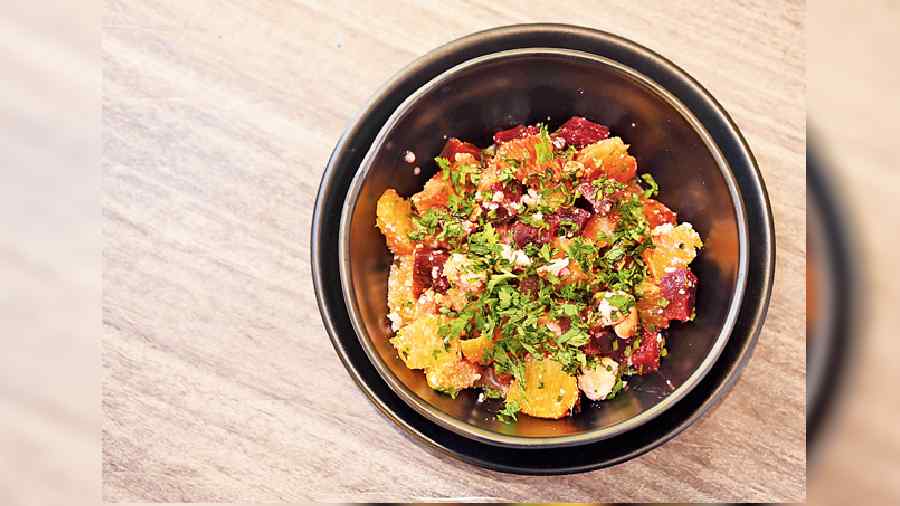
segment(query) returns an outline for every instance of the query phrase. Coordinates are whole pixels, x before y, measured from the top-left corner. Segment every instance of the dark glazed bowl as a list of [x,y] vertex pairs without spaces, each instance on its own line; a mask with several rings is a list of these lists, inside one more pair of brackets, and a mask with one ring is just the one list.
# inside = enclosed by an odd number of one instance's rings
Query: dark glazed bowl
[[[755,160],[743,136],[722,106],[695,80],[663,56],[632,41],[602,31],[562,24],[528,24],[496,28],[472,34],[444,45],[415,60],[378,90],[348,125],[329,158],[316,197],[310,236],[312,278],[322,320],[336,353],[353,381],[385,418],[391,421],[396,429],[437,457],[450,456],[473,465],[509,473],[536,475],[554,475],[584,472],[625,462],[662,445],[684,431],[721,402],[736,383],[752,355],[767,312],[773,284],[776,247],[771,209],[766,189]],[[749,231],[747,285],[736,324],[716,363],[689,393],[669,407],[664,415],[645,422],[639,430],[627,431],[613,437],[577,447],[509,447],[487,444],[444,428],[411,407],[385,380],[361,344],[353,326],[341,286],[339,254],[339,218],[352,181],[381,128],[407,97],[442,73],[465,61],[506,50],[537,47],[579,50],[614,60],[640,72],[666,89],[694,114],[723,153],[743,197]]]
[[[701,122],[683,103],[652,79],[616,61],[580,51],[554,48],[531,48],[497,52],[472,59],[443,72],[406,98],[381,128],[351,184],[343,206],[339,243],[341,283],[350,318],[363,349],[387,384],[412,408],[437,424],[460,435],[491,444],[514,447],[543,448],[587,444],[632,430],[659,416],[694,388],[715,363],[731,334],[740,309],[747,278],[748,260],[747,216],[739,187],[722,152]],[[386,297],[390,255],[375,225],[375,202],[386,188],[395,188],[406,197],[419,190],[436,169],[433,160],[448,137],[457,137],[487,147],[493,132],[518,124],[544,121],[555,127],[575,114],[609,126],[613,135],[622,137],[638,161],[639,172],[651,172],[663,188],[659,198],[678,213],[679,220],[691,222],[706,244],[692,266],[700,280],[694,323],[672,326],[668,343],[669,353],[658,372],[629,379],[629,388],[611,401],[589,404],[576,416],[558,421],[525,417],[508,426],[495,420],[498,403],[477,402],[475,391],[466,391],[455,400],[429,389],[421,372],[407,369],[389,342]],[[402,158],[406,150],[414,151],[423,173],[417,176]]]
[[807,134],[807,183],[806,346],[807,368],[806,389],[807,457],[810,464],[816,459],[820,440],[830,417],[846,394],[845,378],[849,364],[853,363],[855,350],[852,337],[860,332],[860,324],[852,324],[850,316],[857,322],[865,322],[866,304],[860,302],[859,294],[867,293],[851,259],[859,257],[853,247],[855,242],[848,224],[849,210],[838,205],[840,201],[835,194],[830,167],[823,158],[822,145],[812,131]]

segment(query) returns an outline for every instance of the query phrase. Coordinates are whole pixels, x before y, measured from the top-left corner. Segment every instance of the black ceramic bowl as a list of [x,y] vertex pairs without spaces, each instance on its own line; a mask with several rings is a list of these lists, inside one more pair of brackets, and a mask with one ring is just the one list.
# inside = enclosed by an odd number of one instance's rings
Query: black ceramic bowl
[[866,305],[859,302],[859,294],[867,292],[858,286],[860,277],[854,269],[851,259],[856,257],[846,220],[847,210],[840,208],[829,178],[829,173],[818,149],[822,149],[814,135],[808,133],[807,148],[807,197],[806,340],[807,373],[806,392],[807,450],[809,462],[815,457],[820,437],[835,406],[844,397],[845,375],[854,351],[850,338],[860,330],[851,324],[850,315],[854,315],[856,321],[866,321],[864,313]]
[[[741,304],[747,273],[747,235],[744,203],[727,163],[704,127],[688,109],[662,87],[637,71],[607,58],[568,49],[534,48],[503,51],[475,58],[442,73],[407,98],[382,127],[353,180],[342,213],[340,239],[341,280],[352,323],[368,355],[388,384],[412,407],[436,423],[459,434],[499,445],[537,447],[583,444],[631,430],[660,414],[694,387],[714,363],[730,335]],[[470,389],[455,399],[428,388],[422,372],[407,369],[389,342],[386,296],[391,257],[375,224],[376,199],[389,187],[407,196],[419,190],[437,169],[432,159],[439,153],[447,137],[458,137],[486,147],[493,132],[518,124],[544,121],[556,126],[575,114],[609,126],[613,135],[621,136],[638,162],[639,170],[652,173],[663,189],[659,198],[678,213],[680,219],[692,223],[706,245],[692,267],[700,279],[694,323],[672,327],[668,344],[669,353],[658,372],[629,379],[629,387],[612,401],[588,404],[575,416],[555,421],[522,416],[517,423],[505,424],[495,419],[498,403],[477,402],[477,393]],[[423,170],[418,176],[403,158],[407,150],[415,153]]]
[[[323,322],[337,354],[353,380],[385,417],[424,447],[476,465],[506,472],[543,475],[582,472],[623,462],[660,445],[680,433],[718,403],[736,382],[755,346],[767,309],[773,280],[775,256],[774,231],[767,194],[755,162],[742,136],[727,114],[702,86],[665,58],[644,47],[611,34],[585,28],[554,24],[532,24],[498,28],[476,33],[443,46],[416,60],[377,91],[347,128],[332,153],[322,177],[314,209],[311,234],[312,277]],[[637,430],[626,431],[612,437],[579,446],[509,447],[486,443],[439,426],[407,403],[384,377],[356,334],[342,289],[339,255],[340,215],[353,180],[382,127],[407,98],[442,73],[465,61],[506,50],[524,48],[554,48],[579,50],[621,63],[657,83],[687,108],[702,125],[721,152],[736,182],[747,216],[749,266],[745,294],[731,335],[725,342],[719,358],[691,391],[667,408],[664,414],[647,421]]]

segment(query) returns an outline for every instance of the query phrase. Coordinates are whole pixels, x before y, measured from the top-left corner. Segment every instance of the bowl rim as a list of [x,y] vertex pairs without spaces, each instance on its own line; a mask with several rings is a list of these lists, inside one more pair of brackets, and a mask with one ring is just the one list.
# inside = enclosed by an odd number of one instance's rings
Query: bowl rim
[[[632,40],[604,31],[570,24],[552,23],[529,23],[488,28],[451,41],[407,65],[381,87],[363,104],[342,132],[325,165],[315,199],[309,237],[311,275],[319,313],[334,350],[351,379],[379,412],[399,433],[439,458],[451,457],[465,463],[507,473],[544,476],[577,473],[613,466],[647,453],[673,439],[721,403],[738,381],[758,344],[772,296],[777,258],[777,240],[769,195],[757,161],[747,141],[727,111],[699,82],[665,57]],[[492,53],[499,49],[534,46],[564,47],[586,50],[595,54],[612,55],[664,83],[707,125],[734,169],[746,203],[751,235],[748,285],[736,328],[718,362],[698,386],[667,413],[647,424],[645,431],[625,433],[609,440],[582,447],[537,450],[495,447],[458,435],[436,425],[413,410],[390,389],[365,355],[352,327],[340,289],[336,219],[350,183],[365,150],[389,115],[407,94],[437,74],[470,56]]]
[[[659,416],[689,393],[705,376],[716,362],[729,339],[741,309],[747,284],[748,270],[748,248],[747,211],[741,191],[728,161],[711,135],[689,108],[663,86],[637,70],[613,59],[576,49],[548,47],[529,47],[497,51],[466,60],[438,74],[405,98],[381,127],[352,180],[341,210],[338,244],[341,288],[352,326],[363,349],[380,376],[403,401],[420,414],[440,426],[468,438],[498,446],[522,448],[549,448],[588,444],[615,436],[634,429]],[[705,145],[714,159],[727,186],[738,226],[738,270],[729,307],[712,347],[698,366],[684,382],[657,403],[634,416],[609,426],[574,435],[533,437],[506,435],[473,425],[449,415],[411,391],[387,366],[375,348],[360,316],[350,266],[350,222],[364,182],[372,169],[372,161],[390,132],[418,100],[456,74],[477,65],[503,59],[534,55],[574,58],[610,67],[660,97],[689,123]]]

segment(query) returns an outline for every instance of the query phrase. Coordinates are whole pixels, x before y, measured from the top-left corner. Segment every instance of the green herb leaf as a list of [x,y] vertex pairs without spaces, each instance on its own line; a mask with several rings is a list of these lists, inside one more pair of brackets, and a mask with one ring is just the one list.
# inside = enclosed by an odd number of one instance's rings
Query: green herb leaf
[[650,198],[658,194],[659,187],[657,183],[654,179],[652,175],[648,173],[641,174],[642,181],[650,187],[644,191],[645,198]]
[[513,400],[507,400],[504,407],[497,415],[497,419],[505,423],[511,423],[517,421],[517,416],[520,411],[520,407],[517,401]]
[[490,399],[501,399],[504,397],[502,390],[495,389],[488,387],[484,387],[483,391],[485,398]]
[[546,125],[540,124],[539,142],[535,144],[535,151],[537,155],[537,162],[542,165],[550,161],[554,158],[553,151],[553,146]]

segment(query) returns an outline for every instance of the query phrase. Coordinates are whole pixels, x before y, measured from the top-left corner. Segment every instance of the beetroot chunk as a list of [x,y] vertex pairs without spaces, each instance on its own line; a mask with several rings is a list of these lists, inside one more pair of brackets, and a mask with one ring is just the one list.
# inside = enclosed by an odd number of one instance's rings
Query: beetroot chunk
[[[485,196],[485,200],[481,205],[487,209],[493,209],[494,213],[490,219],[494,223],[506,221],[515,216],[518,212],[513,203],[518,203],[525,191],[525,187],[517,181],[510,181],[504,183],[498,182],[493,184],[490,188],[490,193]],[[499,200],[494,200],[494,196],[498,191],[503,197]]]
[[438,293],[445,293],[449,287],[448,281],[443,274],[443,266],[449,256],[446,250],[421,247],[415,250],[414,255],[413,278],[413,294],[416,298],[429,288],[433,288]]
[[660,293],[668,301],[668,305],[664,308],[664,316],[670,320],[687,321],[691,319],[694,308],[696,287],[698,279],[689,268],[684,267],[665,274],[660,281]]
[[643,374],[658,370],[660,362],[661,343],[657,341],[658,333],[662,338],[662,333],[658,331],[649,331],[645,328],[642,334],[640,346],[632,352],[631,361],[638,374]]
[[539,294],[540,288],[540,282],[538,276],[529,276],[519,281],[518,288],[520,292],[527,295],[531,297],[535,297]]
[[527,137],[527,136],[536,134],[540,132],[538,127],[533,125],[527,126],[520,124],[509,129],[496,132],[493,136],[494,143],[497,144]]
[[513,241],[520,248],[532,243],[540,245],[548,242],[557,235],[563,221],[568,223],[565,231],[578,235],[584,227],[590,217],[590,213],[583,209],[573,207],[560,209],[556,212],[546,217],[549,228],[538,228],[519,221],[512,224],[510,231]]
[[568,145],[573,145],[579,149],[585,146],[599,141],[608,138],[609,134],[609,128],[605,126],[590,121],[583,117],[574,116],[567,121],[556,131],[554,135],[563,138]]
[[598,198],[598,188],[590,182],[584,182],[578,185],[577,189],[584,199],[588,202],[595,213],[601,216],[605,216],[610,213],[616,202],[610,196],[606,198]]
[[581,348],[584,353],[589,356],[595,356],[608,357],[621,363],[624,358],[624,344],[620,342],[617,346],[614,344],[618,338],[608,327],[599,326],[595,326],[589,329],[589,342]]
[[550,241],[551,237],[550,230],[530,226],[520,221],[516,221],[510,228],[510,232],[513,242],[520,248],[532,243],[539,244],[544,244]]
[[506,182],[495,182],[490,188],[492,192],[501,191],[504,195],[500,204],[507,205],[513,202],[518,202],[525,192],[525,186],[521,183],[517,181],[510,181]]
[[550,237],[556,236],[562,222],[569,222],[574,223],[576,229],[572,230],[571,224],[567,226],[566,231],[578,235],[584,227],[586,222],[590,217],[590,213],[586,210],[574,207],[562,208],[546,219],[550,225]]
[[452,163],[455,161],[455,155],[458,153],[468,153],[473,155],[476,160],[481,160],[481,150],[473,144],[461,141],[455,138],[450,138],[446,143],[442,151],[440,156]]

